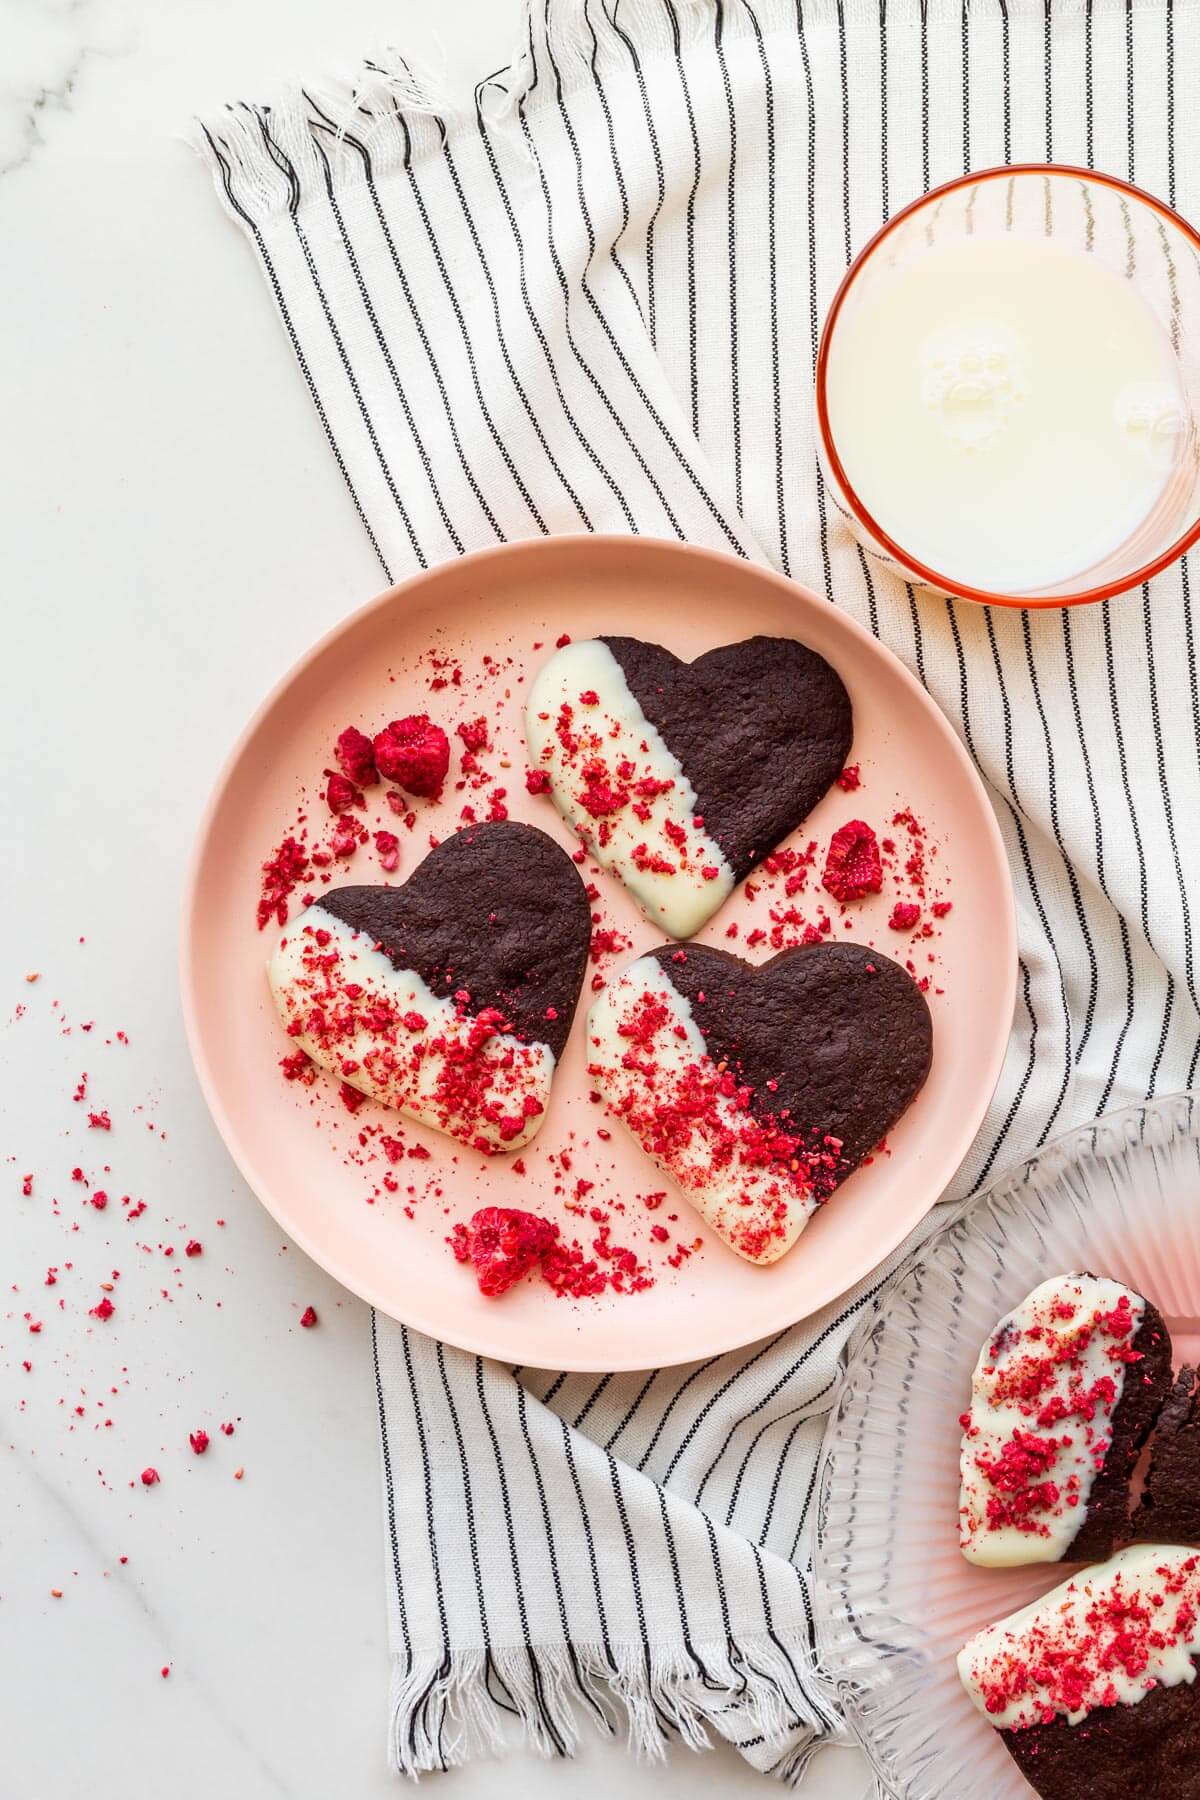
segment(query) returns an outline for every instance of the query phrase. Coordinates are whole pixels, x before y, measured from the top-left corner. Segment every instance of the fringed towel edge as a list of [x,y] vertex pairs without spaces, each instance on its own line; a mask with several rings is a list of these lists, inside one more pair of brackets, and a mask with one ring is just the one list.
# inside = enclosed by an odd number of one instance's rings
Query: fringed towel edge
[[760,1743],[764,1765],[785,1784],[796,1785],[817,1748],[852,1742],[848,1729],[838,1718],[832,1686],[818,1670],[807,1638],[798,1633],[780,1637],[763,1635],[725,1644],[672,1647],[551,1645],[392,1657],[387,1756],[393,1772],[411,1777],[456,1766],[503,1749],[505,1713],[520,1725],[527,1745],[543,1756],[574,1756],[581,1740],[581,1722],[587,1718],[603,1735],[625,1734],[630,1750],[643,1762],[662,1762],[673,1739],[698,1752],[712,1747],[712,1732],[745,1748],[748,1740]]
[[[678,56],[719,30],[722,44],[783,30],[795,33],[798,20],[814,23],[839,17],[837,0],[623,0],[527,0],[513,60],[477,85],[473,105],[454,102],[441,75],[388,48],[350,80],[282,91],[270,104],[237,102],[194,124],[188,139],[210,166],[222,203],[250,232],[357,182],[368,180],[441,153],[450,135],[464,125],[489,130],[560,98],[599,76],[641,80],[641,57]],[[994,0],[888,0],[888,23],[892,31],[978,11],[1000,27]],[[1054,20],[1076,13],[1161,9],[1169,0],[1053,0]],[[881,0],[840,0],[844,21],[852,25],[857,14],[877,22]],[[1047,0],[1008,0],[1007,14],[1045,13]],[[1177,9],[1200,0],[1172,0]]]

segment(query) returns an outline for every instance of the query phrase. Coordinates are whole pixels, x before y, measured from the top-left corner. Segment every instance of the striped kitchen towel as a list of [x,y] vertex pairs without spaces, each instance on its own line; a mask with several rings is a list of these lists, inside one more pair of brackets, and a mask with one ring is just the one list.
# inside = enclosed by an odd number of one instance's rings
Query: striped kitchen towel
[[[457,111],[394,52],[367,65],[351,90],[231,107],[202,132],[221,196],[251,239],[343,480],[389,579],[474,547],[541,532],[619,530],[674,536],[770,561],[851,611],[915,670],[961,733],[988,786],[1012,861],[1022,965],[1010,1052],[992,1108],[954,1191],[965,1196],[1005,1163],[1112,1105],[1191,1085],[1200,1053],[1191,900],[1200,893],[1200,707],[1188,566],[1172,567],[1146,591],[1079,612],[1008,613],[919,597],[857,549],[824,491],[815,461],[811,396],[818,324],[849,258],[892,208],[967,167],[1044,158],[1111,169],[1199,213],[1200,15],[1187,0],[531,0],[517,54]],[[822,1431],[853,1329],[870,1318],[888,1270],[832,1311],[753,1348],[698,1365],[602,1379],[497,1367],[377,1319],[374,1348],[388,1523],[392,1758],[408,1774],[443,1766],[497,1742],[506,1709],[546,1752],[570,1752],[584,1719],[620,1731],[645,1756],[719,1732],[759,1768],[797,1780],[815,1746],[845,1736],[816,1657],[809,1560]]]

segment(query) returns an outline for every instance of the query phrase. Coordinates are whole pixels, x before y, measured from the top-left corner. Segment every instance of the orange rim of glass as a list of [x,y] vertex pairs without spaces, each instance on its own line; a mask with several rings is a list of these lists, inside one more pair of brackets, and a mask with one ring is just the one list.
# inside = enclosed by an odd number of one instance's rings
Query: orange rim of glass
[[873,255],[904,221],[947,194],[981,183],[1021,175],[1037,175],[1099,183],[1135,199],[1178,228],[1200,254],[1200,233],[1165,202],[1119,177],[1075,165],[1028,163],[1005,165],[967,173],[922,194],[898,212],[872,236],[855,257],[836,290],[821,333],[816,366],[816,413],[823,452],[857,521],[920,583],[972,602],[1021,609],[1059,608],[1102,601],[1144,584],[1184,554],[1200,539],[1200,517],[1167,549],[1132,573],[1080,592],[1061,595],[1019,596],[978,589],[941,574],[913,557],[874,518],[856,492],[835,446],[828,410],[827,378],[830,349],[838,318],[856,278]]

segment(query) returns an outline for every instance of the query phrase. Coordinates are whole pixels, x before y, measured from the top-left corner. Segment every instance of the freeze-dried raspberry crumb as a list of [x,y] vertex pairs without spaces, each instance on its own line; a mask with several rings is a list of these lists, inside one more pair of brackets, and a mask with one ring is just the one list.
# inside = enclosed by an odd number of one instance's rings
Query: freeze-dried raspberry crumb
[[572,640],[569,634],[563,633],[557,638],[555,647],[560,649],[570,644]]
[[257,907],[257,924],[261,931],[273,917],[281,926],[287,922],[289,897],[299,883],[305,879],[309,871],[309,857],[302,845],[293,836],[287,836],[261,866],[262,880],[260,896]]
[[336,858],[348,858],[354,855],[360,843],[367,841],[368,833],[359,823],[344,813],[338,817],[333,834],[329,841],[329,848]]
[[104,1210],[108,1202],[108,1196],[106,1191],[97,1189],[89,1196],[91,1205],[98,1210]]
[[164,1679],[168,1678],[170,1674],[170,1665],[163,1665],[160,1670],[160,1676]]
[[853,820],[839,828],[831,838],[821,884],[834,898],[843,903],[864,897],[868,893],[879,892],[882,885],[882,872],[879,846],[874,830],[863,820]]
[[353,726],[347,726],[336,739],[335,756],[339,766],[348,780],[357,786],[364,787],[376,783],[378,778],[372,741],[365,733]]
[[27,1174],[22,1177],[22,1195],[29,1198],[33,1192],[33,1181],[34,1179],[32,1174]]
[[141,1484],[146,1487],[150,1487],[156,1484],[161,1480],[158,1472],[153,1466],[147,1466],[142,1472],[140,1476]]
[[475,753],[489,748],[489,735],[487,721],[483,716],[473,721],[465,721],[456,726],[456,732],[468,752]]
[[330,811],[336,814],[346,813],[362,796],[355,784],[344,775],[332,771],[328,776],[325,798]]
[[837,778],[837,785],[844,791],[850,792],[858,789],[861,785],[861,771],[858,763],[845,766]]
[[555,1229],[548,1221],[530,1213],[510,1208],[486,1207],[477,1211],[467,1224],[457,1223],[449,1240],[456,1259],[473,1266],[481,1293],[488,1297],[498,1297],[540,1263],[555,1242]]
[[107,1321],[116,1310],[108,1296],[104,1295],[96,1306],[90,1309],[90,1316],[102,1321]]
[[921,909],[917,904],[910,902],[897,902],[894,906],[888,922],[891,929],[898,931],[910,930],[919,921]]
[[316,1069],[305,1051],[300,1049],[280,1059],[279,1066],[286,1080],[291,1081],[300,1081],[308,1085],[315,1079]]
[[940,919],[945,917],[952,909],[952,902],[942,900],[933,903],[931,910],[934,917]]
[[339,1089],[339,1096],[343,1104],[351,1115],[355,1114],[365,1102],[367,1097],[360,1090],[356,1089],[346,1082],[341,1082]]
[[551,786],[549,773],[542,769],[531,769],[526,770],[525,781],[526,789],[532,796],[548,792]]
[[189,1434],[189,1443],[193,1452],[197,1455],[204,1454],[209,1446],[210,1439],[208,1433],[202,1428]]
[[190,1258],[196,1257],[202,1253],[203,1246],[200,1241],[196,1239],[191,1239],[185,1246],[185,1255]]
[[112,1122],[107,1108],[97,1112],[89,1112],[88,1117],[89,1128],[107,1131],[112,1131]]
[[380,864],[384,871],[390,873],[398,869],[400,861],[400,848],[398,836],[387,830],[382,829],[374,831],[374,840]]
[[410,793],[433,799],[440,791],[449,769],[450,749],[446,733],[422,713],[391,722],[373,739],[376,762],[380,772]]
[[316,1326],[318,1322],[318,1316],[314,1307],[311,1304],[307,1306],[302,1314],[299,1322],[302,1327],[307,1329]]

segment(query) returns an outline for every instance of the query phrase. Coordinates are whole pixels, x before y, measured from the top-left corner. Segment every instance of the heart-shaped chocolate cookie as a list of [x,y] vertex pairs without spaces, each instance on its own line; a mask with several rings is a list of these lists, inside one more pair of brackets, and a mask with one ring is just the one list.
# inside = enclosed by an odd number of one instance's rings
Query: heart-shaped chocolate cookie
[[487,1152],[520,1147],[540,1126],[555,1066],[568,1036],[586,964],[591,925],[586,891],[571,858],[539,829],[508,821],[463,829],[431,852],[403,886],[350,886],[328,890],[285,930],[267,969],[272,991],[288,1033],[312,1060],[367,1095]]
[[606,637],[562,645],[537,674],[526,707],[526,731],[535,774],[596,859],[620,876],[650,918],[676,939],[693,935],[743,877],[808,815],[845,765],[852,738],[851,702],[839,675],[820,655],[793,639],[757,636],[684,662],[657,644],[627,637]]
[[931,1064],[932,1027],[925,998],[907,972],[877,952],[849,942],[787,949],[757,969],[720,949],[664,947],[630,964],[594,1003],[587,1026],[588,1073],[607,1104],[734,1251],[754,1263],[773,1263],[792,1245],[817,1207],[873,1150],[919,1092]]

